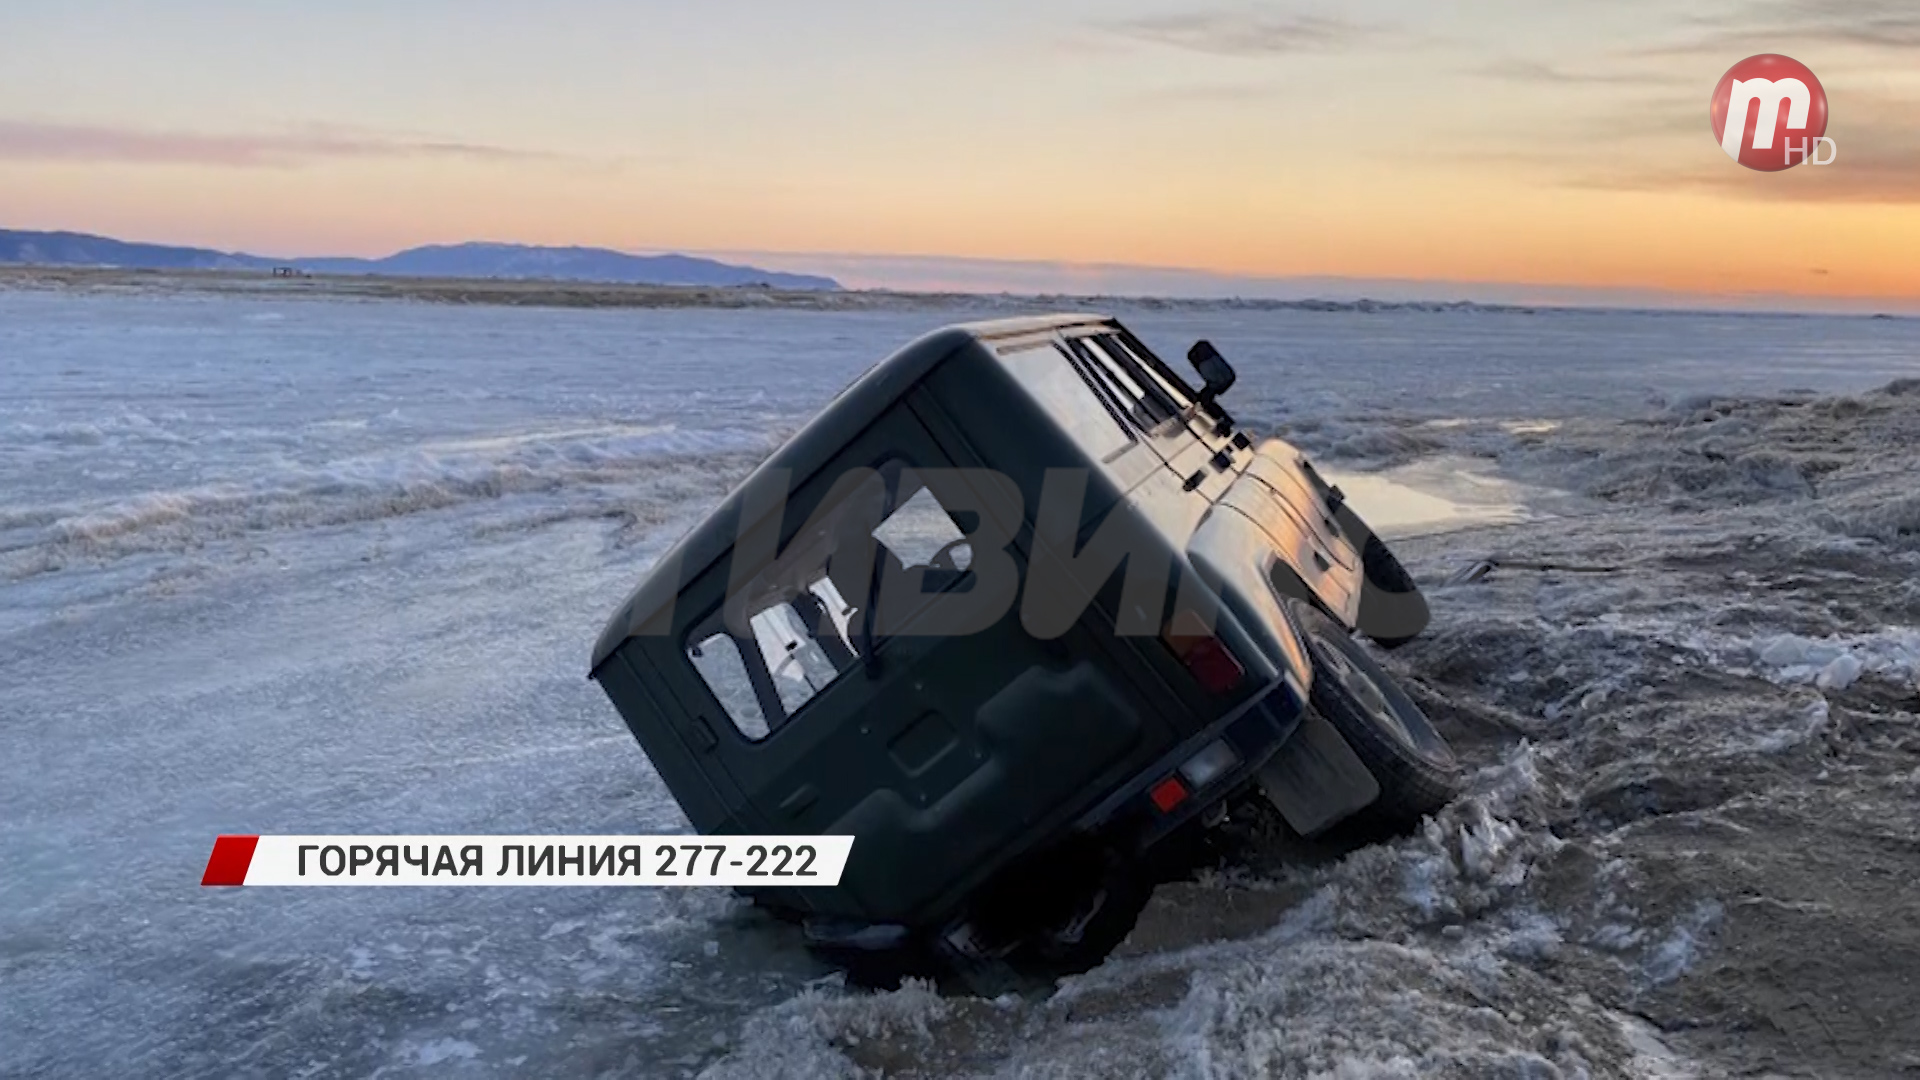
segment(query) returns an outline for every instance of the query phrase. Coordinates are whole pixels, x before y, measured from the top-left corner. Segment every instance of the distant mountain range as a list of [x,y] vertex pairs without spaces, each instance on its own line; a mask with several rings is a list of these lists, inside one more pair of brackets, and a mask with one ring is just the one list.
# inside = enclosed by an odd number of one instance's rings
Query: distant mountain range
[[379,259],[327,257],[282,259],[204,249],[136,243],[80,233],[0,230],[0,263],[170,270],[263,270],[284,266],[315,273],[458,278],[530,279],[711,287],[764,286],[796,290],[837,290],[841,286],[830,277],[779,272],[684,255],[636,256],[608,249],[581,247],[549,247],[482,242],[416,247]]

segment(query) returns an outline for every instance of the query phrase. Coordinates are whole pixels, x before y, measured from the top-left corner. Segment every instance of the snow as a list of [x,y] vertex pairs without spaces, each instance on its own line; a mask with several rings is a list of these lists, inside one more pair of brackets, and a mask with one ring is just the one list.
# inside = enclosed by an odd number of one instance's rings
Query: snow
[[[1451,635],[1413,647],[1423,680],[1470,684],[1523,739],[1481,757],[1470,794],[1411,835],[1337,860],[1190,886],[1301,894],[1251,937],[1134,950],[1036,1000],[952,998],[919,985],[880,995],[849,992],[800,950],[795,932],[701,890],[199,890],[195,885],[216,832],[636,833],[685,829],[685,822],[584,667],[599,626],[655,557],[766,452],[869,364],[926,329],[1002,311],[587,311],[0,292],[0,891],[0,1071],[34,1074],[563,1074],[839,1076],[906,1049],[952,1071],[1047,1075],[1601,1075],[1624,1062],[1679,1059],[1605,1003],[1566,994],[1533,969],[1594,945],[1637,978],[1685,980],[1713,939],[1704,897],[1656,908],[1630,860],[1571,902],[1547,891],[1566,844],[1546,825],[1576,799],[1641,790],[1660,763],[1769,748],[1792,756],[1835,728],[1844,695],[1920,675],[1920,630],[1841,617],[1742,625],[1737,607],[1663,609],[1618,578],[1490,579],[1434,590]],[[1713,503],[1804,492],[1805,463],[1741,450],[1726,461],[1631,446],[1603,425],[1653,416],[1692,445],[1758,424],[1723,409],[1734,394],[1864,390],[1911,366],[1917,330],[1910,323],[1660,314],[1187,310],[1140,306],[1119,312],[1166,356],[1206,335],[1240,368],[1235,414],[1338,464],[1364,510],[1412,504],[1401,530],[1552,520],[1619,492]],[[1754,669],[1796,698],[1777,710],[1721,723],[1635,711],[1645,686],[1715,666]],[[1834,502],[1802,541],[1840,560],[1868,545],[1911,544],[1914,506],[1868,496]],[[1619,713],[1669,758],[1611,761],[1575,777],[1538,738],[1574,737]],[[1524,615],[1489,621],[1479,597],[1522,587]]]

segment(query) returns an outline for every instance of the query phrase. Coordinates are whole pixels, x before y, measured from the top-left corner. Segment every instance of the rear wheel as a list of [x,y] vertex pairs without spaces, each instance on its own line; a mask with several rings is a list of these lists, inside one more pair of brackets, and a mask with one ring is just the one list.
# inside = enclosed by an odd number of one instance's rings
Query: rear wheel
[[[868,985],[896,985],[901,975],[919,973],[979,997],[996,998],[1007,993],[1027,994],[1049,989],[1060,977],[1082,973],[1098,965],[1129,935],[1153,892],[1153,882],[1138,874],[1117,869],[1098,881],[1079,883],[1070,896],[1044,897],[1046,912],[1019,917],[1007,911],[975,910],[973,918],[938,939],[928,939],[913,971],[898,966],[884,973],[895,981]],[[861,975],[843,961],[839,962],[856,981]],[[874,970],[870,958],[863,973]]]
[[1047,848],[1005,872],[969,900],[969,920],[978,945],[1001,955],[1014,969],[1051,978],[1081,972],[1097,964],[1130,933],[1155,884],[1145,868],[1112,852],[1097,838],[1088,837]]
[[1395,829],[1411,826],[1450,802],[1460,790],[1461,769],[1450,746],[1415,703],[1356,639],[1341,625],[1314,607],[1296,601],[1290,608],[1315,665],[1310,704],[1337,729],[1377,781],[1382,793],[1359,817]]
[[1032,965],[1051,976],[1078,974],[1097,965],[1130,934],[1154,891],[1153,883],[1138,873],[1116,872],[1111,874],[1089,895],[1083,897],[1081,903],[1067,920],[1057,923],[1033,942]]

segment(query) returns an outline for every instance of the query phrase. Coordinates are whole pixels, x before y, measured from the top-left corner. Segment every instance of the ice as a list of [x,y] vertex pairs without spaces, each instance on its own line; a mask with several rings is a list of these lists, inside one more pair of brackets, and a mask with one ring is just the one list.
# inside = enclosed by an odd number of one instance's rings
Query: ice
[[1700,1075],[1698,1070],[1680,1059],[1664,1042],[1656,1028],[1639,1018],[1630,1016],[1620,1016],[1620,1027],[1634,1053],[1630,1075],[1648,1080],[1693,1080]]
[[1813,667],[1826,660],[1837,657],[1837,650],[1794,635],[1780,635],[1771,639],[1758,653],[1759,662],[1775,668],[1790,668]]
[[450,1061],[471,1060],[479,1056],[479,1048],[473,1043],[458,1039],[446,1038],[430,1041],[419,1046],[416,1051],[415,1059],[421,1066],[436,1066]]
[[1817,686],[1823,690],[1845,690],[1854,683],[1865,669],[1865,664],[1850,652],[1836,657],[1823,668],[1815,680]]
[[1866,675],[1909,684],[1920,681],[1920,631],[1909,627],[1891,627],[1869,633],[1831,635],[1817,639],[1794,634],[1775,635],[1756,647],[1755,656],[1774,678],[1786,683],[1811,683],[1823,690],[1844,691]]
[[[1648,869],[1632,838],[1647,822],[1686,821],[1685,843],[1746,829],[1699,780],[1780,735],[1759,776],[1785,775],[1861,719],[1846,704],[1920,669],[1912,577],[1873,579],[1888,556],[1913,552],[1917,501],[1779,447],[1841,445],[1863,414],[1822,413],[1777,438],[1768,426],[1794,410],[1747,400],[1796,385],[1856,394],[1912,366],[1912,323],[1637,313],[1119,309],[1166,356],[1208,336],[1241,371],[1229,405],[1246,424],[1332,456],[1359,507],[1408,532],[1500,525],[1406,555],[1424,581],[1467,556],[1507,558],[1486,580],[1435,590],[1436,633],[1395,658],[1452,734],[1479,732],[1471,792],[1416,833],[1336,859],[1229,873],[1165,920],[1179,929],[1257,895],[1277,908],[1255,932],[1144,943],[1040,998],[986,1001],[915,986],[881,996],[846,990],[800,950],[796,932],[699,890],[198,890],[216,832],[664,833],[686,823],[583,665],[602,623],[652,560],[786,434],[887,351],[939,324],[1032,307],[1015,301],[869,311],[590,311],[0,292],[0,989],[0,1071],[10,1075],[850,1075],[877,1068],[1016,1075],[1621,1075],[1659,1044],[1625,1036],[1614,1005],[1662,971],[1681,989],[1708,966],[1713,929],[1689,918],[1707,890],[1683,879],[1701,859]],[[1831,490],[1774,554],[1753,555],[1768,518],[1691,523],[1662,500],[1689,499],[1733,516],[1754,499],[1809,500]],[[1534,545],[1573,537],[1625,573],[1578,577],[1510,568]],[[1770,698],[1674,690],[1743,667]],[[1824,815],[1885,810],[1858,792],[1818,802]],[[1727,599],[1729,561],[1756,575],[1750,600]],[[1803,596],[1793,574],[1807,561],[1837,576]],[[1618,516],[1575,520],[1561,500],[1588,500]],[[1688,558],[1713,569],[1669,603]],[[1901,761],[1893,792],[1911,804],[1914,768]],[[1854,610],[1830,610],[1825,595],[1849,587]]]
[[[1519,835],[1519,830],[1512,824],[1492,818],[1483,805],[1475,804],[1474,820],[1459,827],[1458,837],[1460,865],[1465,876],[1470,880],[1483,883],[1493,882],[1507,869],[1501,857],[1509,846]],[[1509,876],[1504,883],[1514,883]]]
[[923,1043],[933,1037],[929,1025],[950,1016],[955,1006],[927,984],[910,980],[898,991],[854,997],[811,989],[754,1017],[745,1028],[742,1048],[701,1074],[711,1080],[823,1080],[864,1075],[839,1049],[883,1038]]
[[1322,472],[1349,496],[1349,501],[1374,530],[1388,539],[1410,533],[1525,520],[1529,504],[1542,504],[1559,493],[1531,489],[1486,475],[1481,465],[1461,459],[1440,456],[1382,471],[1358,473],[1333,468]]
[[1670,983],[1687,972],[1695,961],[1702,947],[1701,938],[1719,924],[1724,913],[1723,907],[1716,901],[1707,901],[1698,905],[1672,927],[1667,937],[1655,946],[1646,963],[1646,976],[1655,984]]

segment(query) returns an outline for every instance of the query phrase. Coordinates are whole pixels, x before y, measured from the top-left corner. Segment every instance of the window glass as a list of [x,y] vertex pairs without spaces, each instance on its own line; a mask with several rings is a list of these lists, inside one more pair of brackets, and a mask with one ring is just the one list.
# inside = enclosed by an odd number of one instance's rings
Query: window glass
[[[931,565],[934,556],[949,545],[964,539],[963,533],[930,489],[923,486],[874,530],[873,535],[899,558],[906,567]],[[962,544],[950,553],[959,569],[965,569],[971,552]]]
[[1131,445],[1131,437],[1059,348],[1050,344],[1001,354],[1001,359],[1058,422],[1096,459],[1105,460]]
[[1144,375],[1139,375],[1129,359],[1117,349],[1111,349],[1104,338],[1089,337],[1076,340],[1078,345],[1095,361],[1098,370],[1119,397],[1131,417],[1144,429],[1152,429],[1178,411],[1164,396],[1154,384],[1143,385]]
[[839,640],[839,644],[856,658],[858,653],[854,651],[851,622],[855,609],[843,597],[830,578],[823,577],[811,586],[809,591],[817,597],[830,622],[822,627],[818,635],[826,637],[829,627]]
[[759,740],[768,734],[769,726],[762,712],[737,644],[732,637],[722,633],[711,635],[688,648],[688,657],[737,728],[750,739]]
[[810,629],[806,626],[790,603],[779,603],[754,614],[750,621],[763,661],[772,678],[783,711],[790,717],[839,674]]
[[[865,616],[860,607],[868,590],[865,581],[842,581],[856,598],[851,602],[830,573],[835,547],[821,558],[821,563],[791,579],[788,587],[770,587],[745,616],[751,639],[736,639],[722,629],[723,614],[717,611],[693,638],[686,655],[742,734],[756,742],[781,726],[843,674],[859,666]],[[893,477],[892,488],[908,497],[870,529],[871,535],[906,567],[930,567],[921,583],[929,598],[943,588],[955,588],[972,561],[962,530],[935,495],[910,469],[897,463],[880,470]],[[857,537],[886,505],[884,490],[855,492],[842,506]],[[944,549],[948,555],[935,566],[935,559]],[[876,476],[875,489],[885,487]]]
[[1193,404],[1190,393],[1149,354],[1145,353],[1144,347],[1127,339],[1113,336],[1104,336],[1100,339],[1111,355],[1127,358],[1136,370],[1142,372],[1167,400],[1176,412],[1183,411]]

